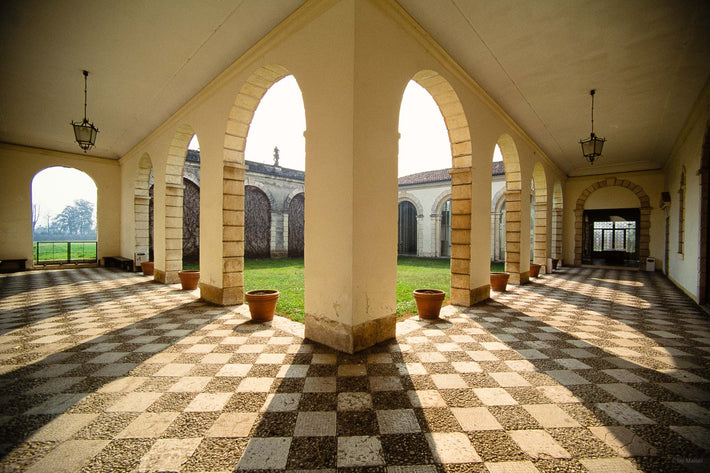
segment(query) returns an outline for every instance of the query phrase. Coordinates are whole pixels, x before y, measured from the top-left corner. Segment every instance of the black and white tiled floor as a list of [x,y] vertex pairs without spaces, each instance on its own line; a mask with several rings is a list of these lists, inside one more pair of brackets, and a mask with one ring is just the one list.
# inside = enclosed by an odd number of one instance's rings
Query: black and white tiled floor
[[660,275],[638,272],[566,268],[500,295],[471,309],[444,308],[442,320],[432,323],[413,318],[398,324],[397,339],[351,356],[303,339],[303,325],[278,318],[271,324],[250,324],[246,307],[221,308],[198,301],[195,295],[127,273],[95,269],[19,273],[0,276],[0,472],[138,472],[325,471],[406,473],[465,472],[609,472],[706,471],[710,465],[710,325],[708,316]]

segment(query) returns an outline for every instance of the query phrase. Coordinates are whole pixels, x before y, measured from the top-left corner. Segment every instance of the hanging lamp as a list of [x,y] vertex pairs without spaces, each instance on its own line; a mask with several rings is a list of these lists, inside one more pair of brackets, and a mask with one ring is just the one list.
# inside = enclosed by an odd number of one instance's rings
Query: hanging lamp
[[84,119],[80,122],[70,122],[74,129],[75,139],[79,146],[83,149],[85,153],[95,145],[96,137],[99,130],[95,127],[93,123],[89,122],[86,117],[87,101],[87,87],[88,71],[83,70],[84,80],[85,78],[84,103]]
[[590,137],[587,139],[578,141],[580,142],[584,157],[593,165],[596,159],[601,156],[605,138],[597,137],[594,132],[594,97],[596,90],[592,89],[590,93],[592,99],[591,114],[591,130]]

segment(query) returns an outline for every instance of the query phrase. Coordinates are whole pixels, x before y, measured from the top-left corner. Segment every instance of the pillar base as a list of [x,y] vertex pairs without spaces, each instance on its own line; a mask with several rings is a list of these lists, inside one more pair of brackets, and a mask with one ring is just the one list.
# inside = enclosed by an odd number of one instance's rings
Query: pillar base
[[519,273],[512,273],[511,271],[510,275],[509,284],[518,285],[522,285],[528,283],[530,280],[529,271],[525,271],[527,272]]
[[201,282],[199,284],[200,294],[201,298],[208,302],[223,306],[244,304],[244,291],[242,287],[235,287],[221,288]]
[[487,284],[470,290],[470,307],[478,303],[486,300],[490,298],[490,286],[491,285]]
[[155,269],[154,272],[154,280],[161,283],[166,284],[175,284],[181,282],[178,275],[178,271],[166,271]]
[[365,322],[356,326],[350,326],[328,319],[306,314],[305,319],[305,337],[311,340],[341,351],[352,354],[370,347],[378,343],[395,338],[396,334],[396,318],[394,314],[381,318]]

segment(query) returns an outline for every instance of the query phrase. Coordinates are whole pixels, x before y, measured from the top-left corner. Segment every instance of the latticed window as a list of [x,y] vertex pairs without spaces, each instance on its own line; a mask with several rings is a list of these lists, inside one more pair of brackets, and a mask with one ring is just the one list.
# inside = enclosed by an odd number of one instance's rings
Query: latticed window
[[684,251],[684,238],[685,216],[685,200],[686,178],[686,171],[684,166],[681,173],[679,196],[679,205],[678,228],[678,253],[683,255]]

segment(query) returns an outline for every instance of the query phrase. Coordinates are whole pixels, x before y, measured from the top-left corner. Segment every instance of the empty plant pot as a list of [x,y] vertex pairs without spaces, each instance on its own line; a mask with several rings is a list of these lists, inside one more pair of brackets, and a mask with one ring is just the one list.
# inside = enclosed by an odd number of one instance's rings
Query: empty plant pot
[[274,316],[276,304],[280,294],[278,290],[254,290],[246,292],[245,298],[248,305],[252,320],[259,322],[264,322],[271,321]]
[[498,292],[504,292],[506,289],[510,274],[502,272],[500,273],[490,273],[490,282],[491,290]]
[[148,262],[141,262],[141,269],[143,273],[144,276],[154,275],[154,262],[150,261]]
[[535,278],[539,277],[541,266],[540,264],[532,263],[530,263],[530,277],[535,277]]
[[435,319],[439,317],[439,313],[445,296],[445,292],[437,289],[418,289],[413,291],[413,293],[416,303],[419,317],[425,319]]
[[197,288],[200,276],[200,272],[197,270],[184,270],[178,272],[181,284],[183,290],[193,290]]

